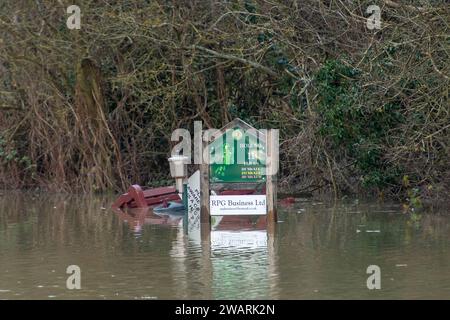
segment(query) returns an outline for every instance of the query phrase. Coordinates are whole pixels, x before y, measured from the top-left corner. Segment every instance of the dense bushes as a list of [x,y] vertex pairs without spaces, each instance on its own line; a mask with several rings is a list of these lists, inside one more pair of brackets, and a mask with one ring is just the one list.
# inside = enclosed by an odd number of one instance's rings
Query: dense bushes
[[319,71],[316,79],[319,96],[317,109],[320,115],[320,126],[319,133],[330,141],[334,153],[345,152],[344,156],[353,160],[355,169],[360,171],[362,186],[383,188],[398,183],[402,171],[394,164],[389,165],[383,156],[385,147],[390,143],[391,136],[386,133],[397,129],[404,120],[401,106],[397,103],[378,104],[375,108],[371,108],[364,104],[365,91],[361,90],[364,84],[358,77],[359,71],[338,61],[327,61]]
[[177,127],[192,128],[193,120],[202,120],[205,127],[219,127],[237,116],[257,127],[272,127],[281,129],[281,158],[280,187],[286,191],[350,193],[378,193],[406,197],[413,192],[428,197],[447,196],[450,182],[449,155],[449,9],[445,1],[434,1],[426,6],[420,1],[375,1],[382,8],[382,30],[369,30],[366,26],[366,9],[374,1],[266,1],[262,0],[220,1],[110,1],[106,4],[87,0],[76,1],[82,11],[82,28],[78,31],[67,30],[66,23],[68,1],[60,1],[55,5],[43,1],[25,2],[11,0],[0,3],[0,100],[0,180],[5,187],[41,187],[53,189],[92,191],[121,190],[132,182],[155,185],[169,179],[166,159],[170,148],[170,134]]

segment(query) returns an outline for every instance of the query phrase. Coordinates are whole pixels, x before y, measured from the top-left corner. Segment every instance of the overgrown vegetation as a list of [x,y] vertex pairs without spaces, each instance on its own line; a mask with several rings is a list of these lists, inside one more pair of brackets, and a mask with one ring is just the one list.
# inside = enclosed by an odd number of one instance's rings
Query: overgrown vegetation
[[329,61],[318,71],[317,82],[319,98],[317,109],[320,115],[320,126],[319,133],[330,141],[333,153],[337,154],[344,150],[344,157],[352,159],[355,169],[359,170],[361,175],[361,183],[363,187],[371,187],[384,188],[390,184],[394,186],[400,177],[401,172],[395,163],[389,165],[383,157],[385,146],[392,142],[391,136],[387,134],[390,130],[395,130],[401,124],[404,119],[401,106],[397,102],[392,103],[378,104],[371,108],[364,104],[365,91],[361,89],[364,84],[358,76],[359,71],[338,61]]
[[[193,120],[202,120],[205,127],[220,127],[237,116],[261,129],[271,127],[281,129],[281,159],[280,188],[286,191],[376,194],[408,198],[448,199],[450,180],[449,148],[450,124],[448,92],[449,86],[449,26],[450,10],[447,1],[278,1],[256,0],[224,1],[72,1],[19,1],[7,0],[0,3],[0,181],[5,188],[39,187],[55,190],[100,191],[125,189],[130,183],[157,185],[168,179],[167,156],[170,150],[170,134],[177,127],[191,128]],[[66,8],[72,4],[80,5],[82,12],[82,28],[78,31],[66,28]],[[369,30],[366,26],[366,7],[378,4],[382,11],[382,30]]]

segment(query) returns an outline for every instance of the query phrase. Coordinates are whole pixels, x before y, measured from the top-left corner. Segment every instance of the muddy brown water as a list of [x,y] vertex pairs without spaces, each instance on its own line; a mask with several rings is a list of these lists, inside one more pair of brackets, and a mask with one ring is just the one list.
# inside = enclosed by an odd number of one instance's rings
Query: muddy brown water
[[[210,236],[211,242],[188,238],[175,218],[157,224],[151,219],[143,219],[143,223],[127,221],[109,208],[114,196],[97,197],[52,195],[39,195],[15,192],[4,192],[0,199],[0,299],[450,299],[450,213],[443,211],[404,214],[400,204],[358,200],[334,202],[301,199],[291,206],[279,206],[279,220],[274,235],[264,238],[266,234],[247,234],[236,232],[230,234],[222,233],[217,243],[217,233]],[[81,271],[81,289],[69,290],[66,286],[67,275],[66,270],[69,265],[78,265]],[[381,289],[369,290],[366,283],[369,276],[366,272],[369,265],[378,265],[381,272]]]

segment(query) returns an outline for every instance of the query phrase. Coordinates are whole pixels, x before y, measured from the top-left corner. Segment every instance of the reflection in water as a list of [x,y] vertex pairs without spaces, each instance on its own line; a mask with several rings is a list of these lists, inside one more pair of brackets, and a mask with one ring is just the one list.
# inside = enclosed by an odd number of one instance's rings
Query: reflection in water
[[[220,220],[214,227],[212,232],[204,232],[202,238],[185,236],[180,217],[159,217],[148,211],[116,213],[108,208],[114,197],[81,197],[57,195],[34,195],[23,193],[9,193],[0,198],[0,299],[75,299],[79,298],[110,299],[169,299],[190,298],[194,299],[267,298],[295,299],[310,298],[450,298],[450,216],[446,213],[403,214],[399,206],[373,203],[323,203],[304,200],[281,210],[279,217],[283,222],[278,224],[276,230],[266,234],[259,221],[245,220],[245,231],[236,232],[235,221]],[[371,264],[379,265],[382,273],[382,290],[369,291],[366,287],[366,267]],[[81,290],[66,290],[66,267],[73,264],[81,266]]]
[[267,247],[267,231],[225,231],[221,230],[219,231],[211,231],[211,246],[213,251],[216,252],[233,250],[248,251],[252,251],[259,248],[266,249]]
[[233,227],[233,231],[215,230],[211,231],[211,260],[213,271],[213,286],[214,298],[219,299],[273,299],[277,298],[276,291],[270,289],[276,287],[277,276],[273,243],[273,235],[268,235],[266,230],[248,231],[236,231]]
[[174,226],[179,226],[183,216],[175,215],[157,215],[149,208],[137,208],[128,210],[124,210],[117,208],[111,209],[116,213],[118,217],[122,222],[127,223],[131,231],[135,233],[141,233],[142,229],[145,224],[151,225]]

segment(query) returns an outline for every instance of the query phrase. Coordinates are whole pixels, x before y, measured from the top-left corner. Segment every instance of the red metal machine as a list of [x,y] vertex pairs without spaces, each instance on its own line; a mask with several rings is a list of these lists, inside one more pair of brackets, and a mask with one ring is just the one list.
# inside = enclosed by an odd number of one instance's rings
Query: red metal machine
[[123,194],[112,204],[112,208],[144,208],[152,206],[170,201],[182,201],[175,187],[163,187],[151,189],[144,190],[138,185],[133,185],[128,189],[127,193]]

